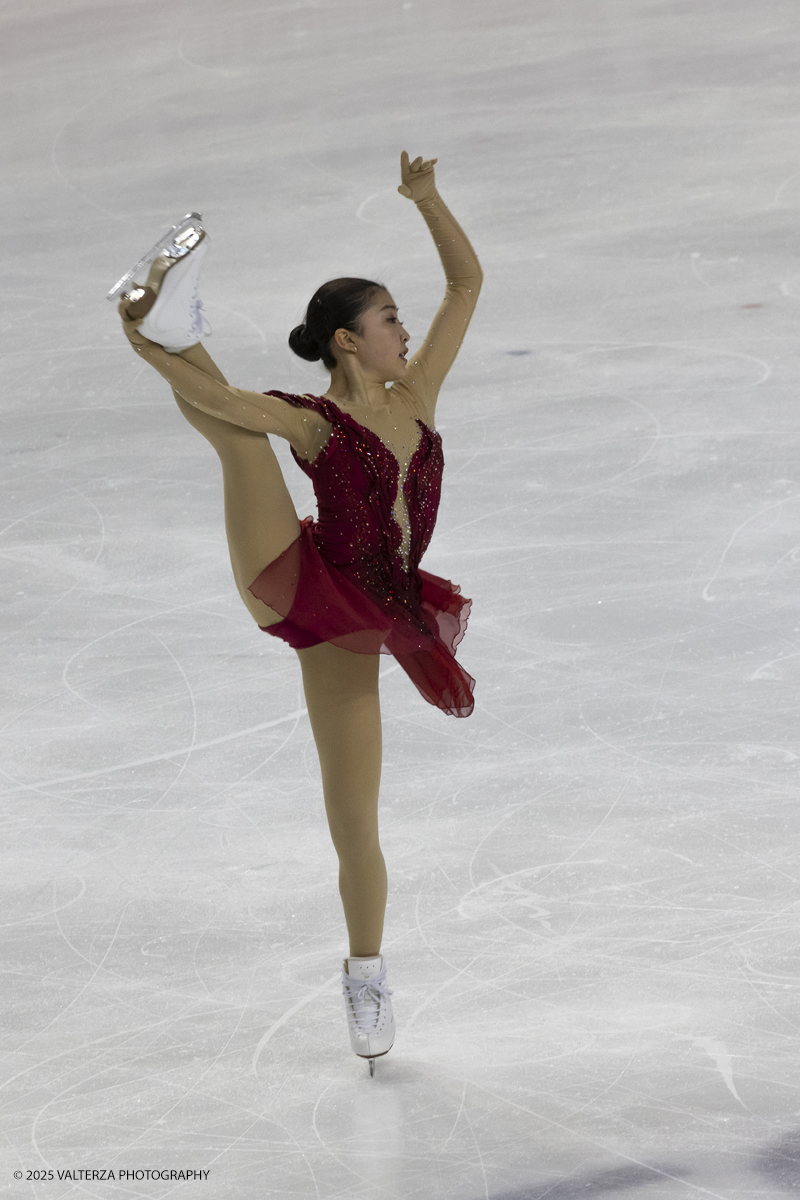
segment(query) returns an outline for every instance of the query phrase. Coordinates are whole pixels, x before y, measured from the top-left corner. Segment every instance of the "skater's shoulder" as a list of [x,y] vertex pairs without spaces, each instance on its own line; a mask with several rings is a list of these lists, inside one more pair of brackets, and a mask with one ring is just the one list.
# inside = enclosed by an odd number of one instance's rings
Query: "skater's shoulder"
[[299,407],[303,407],[318,408],[324,405],[324,397],[311,394],[299,394],[289,393],[275,389],[271,389],[263,393],[263,394],[284,400],[293,405]]

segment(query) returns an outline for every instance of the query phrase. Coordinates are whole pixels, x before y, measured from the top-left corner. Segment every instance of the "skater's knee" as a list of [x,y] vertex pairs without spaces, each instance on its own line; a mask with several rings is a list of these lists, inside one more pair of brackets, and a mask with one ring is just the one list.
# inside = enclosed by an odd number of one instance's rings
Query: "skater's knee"
[[362,874],[366,870],[371,870],[384,862],[381,850],[377,825],[371,828],[365,828],[356,823],[331,823],[330,828],[332,841],[342,870],[348,873]]
[[332,840],[341,861],[356,863],[380,854],[379,832],[376,806],[370,805],[368,811],[357,805],[334,805],[327,801],[326,806],[328,822]]

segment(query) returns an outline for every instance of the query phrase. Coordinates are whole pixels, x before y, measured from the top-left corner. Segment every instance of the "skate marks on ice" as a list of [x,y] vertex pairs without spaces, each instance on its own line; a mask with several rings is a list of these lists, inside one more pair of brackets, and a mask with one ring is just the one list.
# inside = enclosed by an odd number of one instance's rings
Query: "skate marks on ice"
[[788,1132],[755,1156],[752,1166],[754,1170],[773,1184],[788,1193],[800,1194],[800,1128]]
[[[744,1174],[731,1175],[729,1166],[711,1157],[701,1158],[694,1162],[658,1161],[591,1167],[588,1162],[557,1181],[539,1181],[511,1190],[474,1195],[473,1200],[541,1200],[579,1200],[623,1197],[627,1200],[645,1200],[649,1197],[679,1200],[727,1200],[739,1196],[775,1197],[774,1187],[782,1194],[800,1194],[800,1129],[787,1133],[750,1157],[745,1155]],[[762,1190],[765,1183],[771,1188],[768,1194]]]
[[309,992],[283,1013],[277,1020],[272,1023],[259,1040],[254,1051],[251,1064],[251,1070],[258,1079],[258,1061],[265,1048],[279,1030],[290,1022],[294,1016],[304,1008],[312,1003],[324,993],[333,991],[337,984],[341,984],[341,971],[337,973],[327,979],[317,988]]
[[[491,1193],[489,1200],[577,1200],[623,1196],[631,1198],[631,1193],[635,1191],[645,1197],[650,1193],[646,1185],[665,1184],[684,1181],[691,1172],[671,1164],[626,1164],[588,1171],[584,1168],[577,1171],[568,1178],[552,1183],[539,1184],[517,1190],[499,1193]],[[698,1196],[714,1197],[715,1193],[698,1189]],[[670,1189],[659,1194],[666,1196],[673,1194]]]

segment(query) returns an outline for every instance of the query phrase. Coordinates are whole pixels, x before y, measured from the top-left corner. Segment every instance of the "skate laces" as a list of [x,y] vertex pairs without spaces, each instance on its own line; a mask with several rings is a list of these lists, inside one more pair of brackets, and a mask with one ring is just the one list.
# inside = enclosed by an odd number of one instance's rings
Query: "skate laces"
[[358,1028],[365,1031],[376,1028],[383,1003],[393,993],[386,985],[386,967],[384,966],[376,976],[368,980],[358,980],[343,970],[343,993],[349,1003],[348,1010],[352,1015]]
[[204,328],[204,307],[196,288],[190,304],[190,310],[192,318],[192,322],[190,330],[190,334],[199,338],[203,336]]

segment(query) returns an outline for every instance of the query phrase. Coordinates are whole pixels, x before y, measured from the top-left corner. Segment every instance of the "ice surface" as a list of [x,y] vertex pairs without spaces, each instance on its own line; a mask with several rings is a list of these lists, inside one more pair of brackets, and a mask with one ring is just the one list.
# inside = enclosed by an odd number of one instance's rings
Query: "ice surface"
[[[799,693],[800,675],[799,157],[798,10],[789,0],[324,0],[302,3],[242,0],[7,0],[0,14],[3,192],[2,756],[4,853],[2,1195],[26,1197],[206,1197],[422,1200],[777,1197],[800,1191]],[[162,382],[132,355],[103,296],[116,277],[185,211],[201,210],[213,239],[202,290],[221,367],[240,386],[323,391],[324,373],[292,357],[285,340],[319,282],[341,272],[384,278],[418,337],[441,295],[441,274],[422,220],[396,192],[399,150],[439,156],[439,187],[473,238],[486,272],[485,294],[439,408],[448,468],[438,531],[425,565],[460,582],[475,611],[459,656],[478,681],[476,714],[458,722],[428,708],[400,672],[386,664],[383,834],[391,881],[386,948],[400,1033],[373,1080],[350,1052],[335,972],[346,945],[315,761],[293,653],[258,632],[237,596],[227,566],[218,468],[211,449],[183,422]],[[28,1181],[28,1170],[207,1168],[206,1183]],[[311,510],[304,479],[284,454],[301,515]]]

